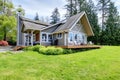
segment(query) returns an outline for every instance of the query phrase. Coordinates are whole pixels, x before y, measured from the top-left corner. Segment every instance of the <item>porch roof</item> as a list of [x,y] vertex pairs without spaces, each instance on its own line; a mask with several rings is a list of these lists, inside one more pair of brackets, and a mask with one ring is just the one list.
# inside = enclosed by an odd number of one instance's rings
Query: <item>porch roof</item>
[[46,26],[34,23],[32,23],[28,21],[22,21],[23,24],[21,24],[25,27],[22,28],[23,33],[24,32],[28,30],[40,30],[46,27]]

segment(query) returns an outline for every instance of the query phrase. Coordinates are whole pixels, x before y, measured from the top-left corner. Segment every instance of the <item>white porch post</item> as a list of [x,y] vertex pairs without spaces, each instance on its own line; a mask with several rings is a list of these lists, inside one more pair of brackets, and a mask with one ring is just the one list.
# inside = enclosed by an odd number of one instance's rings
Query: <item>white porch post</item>
[[27,46],[29,46],[29,32],[27,32]]
[[42,36],[41,32],[40,31],[39,34],[39,38],[40,44],[41,46]]
[[19,46],[19,34],[20,36],[19,30],[20,28],[19,23],[20,25],[19,20],[19,12],[17,15],[17,46]]
[[66,33],[64,33],[64,44],[66,47]]
[[26,41],[26,34],[24,32],[24,46],[27,46],[25,45]]
[[31,32],[31,46],[33,46],[33,29]]

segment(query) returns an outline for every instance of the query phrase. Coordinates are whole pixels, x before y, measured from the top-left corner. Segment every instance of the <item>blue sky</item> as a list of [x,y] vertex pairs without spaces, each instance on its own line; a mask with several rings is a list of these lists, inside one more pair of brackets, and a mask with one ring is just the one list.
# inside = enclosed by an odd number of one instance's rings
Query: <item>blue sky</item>
[[64,6],[66,4],[65,0],[12,0],[16,8],[18,5],[23,5],[21,6],[25,9],[25,13],[26,15],[25,16],[29,18],[33,19],[36,14],[36,11],[39,15],[39,17],[43,17],[41,16],[45,17],[48,16],[49,18],[52,13],[53,10],[55,10],[53,9],[57,7],[58,8],[61,15],[61,18],[63,18],[65,13],[66,13],[66,9],[65,11]]
[[[12,0],[12,1],[14,4],[16,8],[18,5],[22,5],[22,6],[25,10],[26,15],[24,16],[28,18],[34,19],[35,14],[36,16],[36,11],[39,15],[39,17],[43,17],[41,16],[45,17],[48,16],[49,18],[52,13],[53,10],[55,10],[53,9],[57,7],[58,8],[61,15],[61,18],[63,18],[66,12],[64,5],[66,4],[66,0]],[[120,0],[113,0],[111,1],[115,2],[115,4],[119,10],[120,13]],[[96,2],[96,0],[92,0],[94,1],[95,4]]]

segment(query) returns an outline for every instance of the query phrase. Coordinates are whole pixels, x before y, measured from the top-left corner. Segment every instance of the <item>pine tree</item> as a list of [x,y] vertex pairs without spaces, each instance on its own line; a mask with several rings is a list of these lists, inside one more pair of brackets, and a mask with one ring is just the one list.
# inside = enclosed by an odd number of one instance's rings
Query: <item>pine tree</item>
[[106,18],[108,13],[109,3],[110,5],[110,0],[99,0],[98,3],[98,10],[101,11],[102,15],[102,27],[101,25],[102,32],[105,28],[105,26]]
[[39,16],[37,12],[36,15],[34,19],[35,20],[39,21],[39,19],[40,21]]
[[[116,35],[120,32],[118,31],[119,29],[119,23],[118,25],[119,18],[119,14],[116,7],[115,6],[113,2],[110,2],[109,8],[108,11],[108,17],[106,23],[106,27],[105,31],[106,41],[103,43],[111,45],[115,45],[118,43],[115,41],[119,40],[117,39],[118,35]],[[120,36],[120,35],[119,34],[119,36]]]
[[58,10],[58,8],[55,8],[53,12],[52,11],[51,20],[51,24],[54,24],[60,21],[60,14]]
[[79,4],[78,9],[78,11],[81,12],[86,10],[86,7],[88,7],[88,4],[86,0],[78,0],[78,6]]
[[65,7],[67,11],[67,12],[66,16],[65,14],[66,18],[68,18],[78,13],[78,9],[79,5],[78,4],[78,0],[67,0],[67,5],[66,3]]
[[97,13],[95,9],[95,6],[92,0],[87,0],[89,1],[85,4],[87,4],[85,9],[85,6],[84,8],[88,16],[89,21],[91,25],[92,29],[94,33],[94,36],[88,38],[88,40],[92,41],[96,44],[100,43],[99,42],[100,26],[99,28],[98,22],[98,18]]
[[[102,21],[101,25],[102,23],[101,27],[100,40],[100,44],[104,44],[105,40],[106,42],[106,35],[104,34],[106,34],[104,31],[106,27],[106,20],[108,16],[108,12],[110,1],[111,0],[98,0],[98,4],[97,7],[99,11],[100,14],[101,12],[101,21],[102,19],[101,23]],[[104,35],[105,35],[105,36],[104,36]]]

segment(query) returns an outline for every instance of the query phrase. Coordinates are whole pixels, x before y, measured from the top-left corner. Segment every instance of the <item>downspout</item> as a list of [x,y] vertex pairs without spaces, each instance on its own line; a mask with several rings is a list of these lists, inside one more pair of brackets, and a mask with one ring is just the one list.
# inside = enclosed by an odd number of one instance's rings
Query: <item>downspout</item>
[[20,29],[19,31],[20,27],[19,22],[20,21],[19,16],[20,16],[18,12],[17,17],[17,46],[21,45],[19,43],[19,33]]

